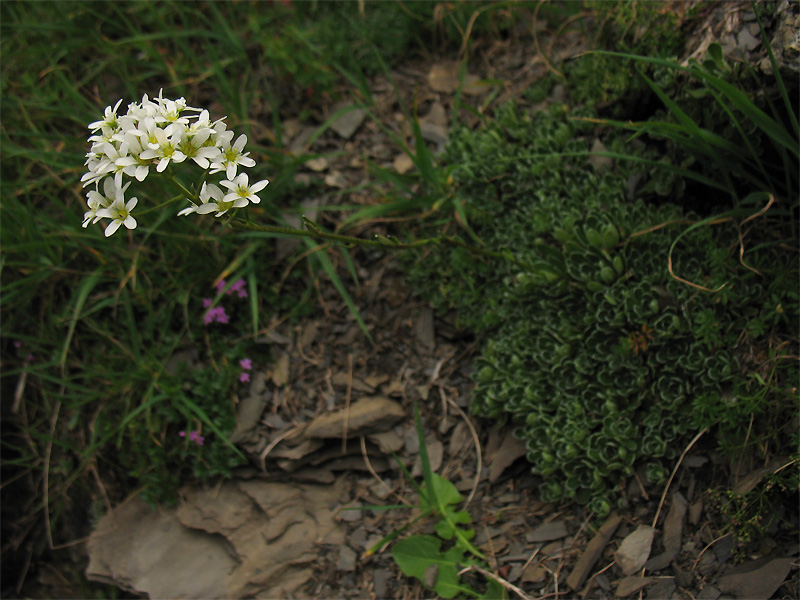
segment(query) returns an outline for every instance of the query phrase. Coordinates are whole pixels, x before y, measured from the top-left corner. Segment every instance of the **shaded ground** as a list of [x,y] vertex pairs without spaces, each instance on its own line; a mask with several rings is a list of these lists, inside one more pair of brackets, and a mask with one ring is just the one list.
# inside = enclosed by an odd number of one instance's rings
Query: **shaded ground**
[[[433,466],[460,489],[476,524],[476,543],[487,554],[496,573],[531,597],[744,598],[799,598],[797,507],[789,507],[752,554],[735,560],[735,543],[716,513],[710,487],[756,486],[765,466],[780,467],[781,456],[771,465],[756,464],[746,457],[733,466],[715,452],[713,441],[701,437],[689,450],[667,489],[647,487],[636,477],[624,492],[628,507],[601,521],[576,506],[558,506],[537,501],[538,479],[531,475],[522,449],[507,430],[468,416],[471,362],[477,343],[445,318],[439,318],[407,288],[393,256],[358,249],[352,253],[362,284],[349,290],[376,343],[370,344],[329,281],[320,278],[317,314],[294,325],[276,321],[262,340],[278,359],[270,370],[253,376],[254,383],[240,394],[238,444],[251,456],[253,465],[236,474],[240,480],[322,485],[339,493],[326,504],[340,533],[293,563],[302,567],[286,591],[294,597],[422,598],[431,595],[418,583],[400,574],[387,550],[365,559],[361,557],[377,540],[406,523],[408,511],[340,511],[344,507],[414,502],[416,496],[389,455],[394,450],[411,470],[419,454],[412,416],[412,401],[420,402]],[[322,136],[309,150],[327,158],[310,162],[303,178],[323,178],[329,191],[308,202],[310,217],[314,207],[339,202],[332,192],[367,182],[366,160],[401,171],[411,167],[393,143],[374,121],[355,119]],[[521,92],[550,68],[543,56],[530,50],[530,39],[486,41],[470,67],[470,75],[506,82],[501,89],[468,88],[469,102],[488,114],[495,105],[520,97]],[[459,66],[421,57],[396,69],[394,83],[410,106],[416,97],[424,133],[434,149],[445,145]],[[408,140],[412,132],[397,108],[395,87],[383,77],[371,82],[377,118]],[[374,404],[370,424],[363,432],[346,418],[330,426],[343,434],[309,435],[309,428],[322,414],[348,414],[362,399],[386,398],[392,404]],[[39,571],[39,584],[25,588],[32,597],[72,595],[69,588],[54,587],[65,572],[59,565]],[[553,44],[545,37],[538,41],[552,55],[573,55],[585,48],[578,34],[563,34]],[[288,146],[297,152],[308,150],[303,141],[315,128],[287,118]],[[181,523],[212,532],[217,525],[199,524],[185,515],[197,492],[186,490]],[[723,4],[713,25],[733,28]],[[374,190],[348,198],[351,203],[371,203]],[[393,407],[399,407],[406,417],[392,418]],[[317,117],[322,123],[337,107]],[[280,254],[292,250],[284,245],[275,249]],[[233,536],[232,525],[220,535]],[[693,46],[704,45],[701,35]]]

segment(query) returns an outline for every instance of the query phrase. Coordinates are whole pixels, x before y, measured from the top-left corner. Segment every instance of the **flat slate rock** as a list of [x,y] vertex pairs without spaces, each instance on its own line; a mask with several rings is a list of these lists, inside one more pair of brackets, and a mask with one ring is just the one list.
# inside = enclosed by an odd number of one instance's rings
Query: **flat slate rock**
[[[289,597],[313,576],[313,564],[319,557],[318,544],[343,545],[344,531],[335,519],[335,509],[346,487],[344,478],[330,485],[290,484],[257,480],[223,482],[221,487],[210,489],[183,488],[178,509],[154,509],[137,497],[133,497],[103,517],[88,543],[90,561],[86,576],[91,580],[104,582],[153,598],[216,598]],[[347,556],[343,556],[343,566],[348,567]]]

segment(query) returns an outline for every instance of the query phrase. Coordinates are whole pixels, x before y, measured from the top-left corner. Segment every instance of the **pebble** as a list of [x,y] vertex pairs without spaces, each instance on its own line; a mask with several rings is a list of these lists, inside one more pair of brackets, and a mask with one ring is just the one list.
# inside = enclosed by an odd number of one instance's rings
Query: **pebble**
[[387,597],[387,585],[390,575],[388,571],[384,569],[375,569],[373,572],[374,593],[376,598],[383,598]]
[[707,585],[697,594],[697,600],[716,600],[720,597],[721,593],[717,588],[711,585]]
[[341,571],[354,571],[356,562],[356,552],[347,546],[341,546],[339,549],[339,556],[337,565],[337,569]]

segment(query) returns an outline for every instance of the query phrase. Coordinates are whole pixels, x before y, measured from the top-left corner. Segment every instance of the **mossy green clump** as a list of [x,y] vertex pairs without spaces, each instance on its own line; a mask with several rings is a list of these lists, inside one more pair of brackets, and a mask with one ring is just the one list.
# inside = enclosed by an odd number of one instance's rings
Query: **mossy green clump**
[[[748,351],[797,320],[797,272],[791,255],[766,243],[746,255],[750,270],[738,263],[739,233],[733,220],[689,228],[700,219],[676,205],[646,203],[637,193],[664,173],[657,168],[633,163],[593,166],[587,154],[598,136],[608,149],[653,159],[657,156],[643,145],[632,149],[617,133],[601,133],[562,106],[553,106],[548,113],[529,115],[507,106],[485,130],[455,132],[444,162],[453,166],[454,193],[464,205],[473,231],[490,249],[511,252],[518,262],[479,262],[462,247],[427,256],[412,268],[411,277],[439,309],[456,309],[461,324],[484,335],[481,355],[475,366],[476,387],[472,404],[475,414],[512,422],[517,436],[526,443],[533,472],[542,476],[541,495],[547,501],[577,500],[602,515],[621,499],[625,482],[637,468],[651,484],[662,484],[689,438],[702,427],[715,427],[722,417],[715,409],[747,385]],[[757,418],[766,417],[768,403],[749,403]],[[683,233],[671,256],[675,279],[668,270],[668,254],[674,238]],[[747,246],[756,248],[758,234],[751,231]],[[686,205],[702,204],[702,198],[685,198]],[[744,415],[737,413],[731,420],[740,423]],[[677,184],[671,175],[665,185]]]
[[[686,35],[681,31],[684,20],[690,20],[697,9],[691,9],[681,17],[673,7],[663,3],[640,2],[625,0],[607,1],[586,1],[582,8],[591,16],[582,22],[583,27],[590,32],[593,46],[634,54],[673,59],[683,52]],[[635,62],[626,59],[621,65],[619,59],[589,53],[566,62],[563,66],[568,92],[575,104],[598,105],[609,116],[617,118],[630,117],[633,112],[647,111],[653,95],[642,79],[638,76]],[[649,69],[649,75],[664,88],[671,87],[675,81],[675,73],[666,68]]]

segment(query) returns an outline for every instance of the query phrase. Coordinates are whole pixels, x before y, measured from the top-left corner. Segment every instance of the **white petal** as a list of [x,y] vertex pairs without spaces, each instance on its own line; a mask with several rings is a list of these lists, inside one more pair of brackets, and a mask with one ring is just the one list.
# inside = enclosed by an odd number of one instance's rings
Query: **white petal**
[[196,212],[198,207],[196,205],[192,205],[182,210],[176,215],[179,216],[186,216],[188,215]]
[[209,161],[205,158],[201,156],[194,156],[192,158],[197,165],[201,168],[206,170],[209,166]]
[[121,223],[119,220],[114,220],[106,227],[105,232],[105,237],[109,237],[110,236],[120,227]]
[[207,214],[219,210],[219,206],[215,203],[206,203],[208,204],[203,204],[197,207],[196,212],[199,214]]
[[269,183],[269,181],[267,180],[263,180],[253,184],[250,188],[250,192],[254,194],[260,191],[266,187]]

